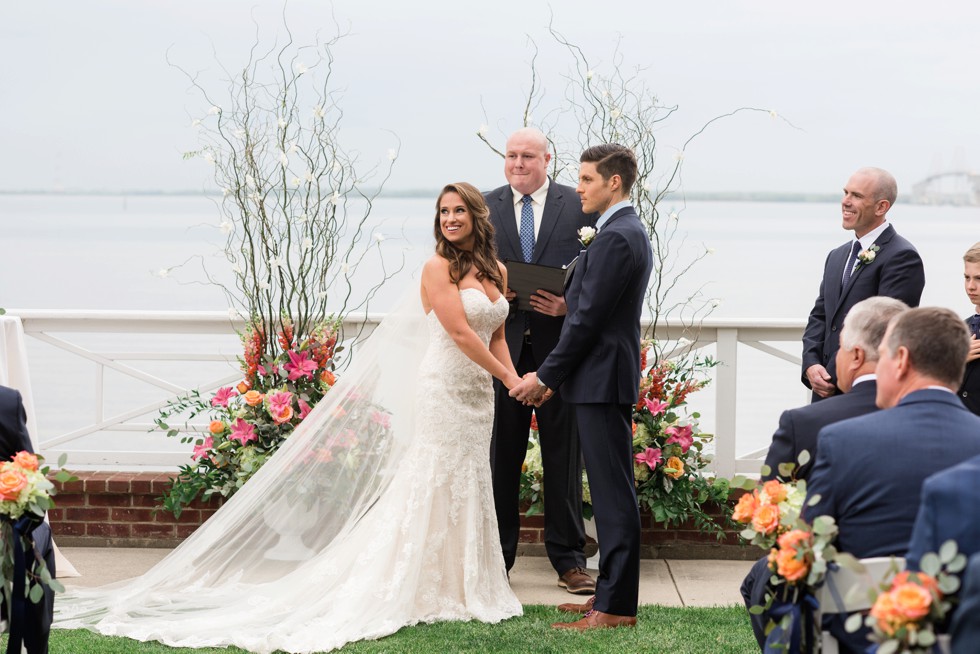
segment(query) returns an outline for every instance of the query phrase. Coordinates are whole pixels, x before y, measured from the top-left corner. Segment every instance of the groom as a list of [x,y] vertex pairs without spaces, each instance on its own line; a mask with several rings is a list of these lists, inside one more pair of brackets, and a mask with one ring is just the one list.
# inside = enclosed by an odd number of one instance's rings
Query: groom
[[628,198],[637,176],[637,162],[632,151],[619,144],[604,144],[589,148],[582,153],[578,188],[584,212],[601,214],[597,222],[597,235],[580,258],[565,296],[568,312],[557,345],[535,373],[529,373],[509,394],[526,403],[539,404],[548,399],[559,386],[565,401],[574,405],[581,444],[590,486],[601,556],[595,596],[584,605],[562,605],[562,610],[586,614],[576,622],[554,624],[556,628],[581,630],[635,625],[638,600],[640,527],[638,504],[634,486],[631,429],[633,405],[637,402],[640,373],[640,319],[652,266],[652,254],[648,236]]

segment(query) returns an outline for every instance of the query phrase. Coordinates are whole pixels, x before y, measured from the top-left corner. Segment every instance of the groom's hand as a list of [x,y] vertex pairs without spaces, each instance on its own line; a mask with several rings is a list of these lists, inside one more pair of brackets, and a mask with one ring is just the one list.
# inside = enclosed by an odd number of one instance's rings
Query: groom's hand
[[554,316],[563,316],[567,314],[567,309],[564,297],[559,295],[555,295],[544,290],[540,289],[530,296],[530,302],[534,310],[545,315]]
[[510,396],[516,399],[526,405],[540,406],[541,403],[550,397],[550,391],[544,386],[538,383],[536,373],[527,373],[520,383],[510,390]]

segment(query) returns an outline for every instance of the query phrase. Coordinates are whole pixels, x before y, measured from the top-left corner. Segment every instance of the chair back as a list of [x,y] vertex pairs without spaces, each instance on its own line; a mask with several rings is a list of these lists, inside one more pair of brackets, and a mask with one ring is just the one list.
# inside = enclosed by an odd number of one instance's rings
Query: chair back
[[859,560],[865,569],[859,572],[843,567],[837,567],[827,572],[824,584],[817,593],[821,613],[826,614],[851,613],[870,609],[872,605],[869,591],[880,583],[893,562],[899,571],[905,569],[905,558],[889,557],[874,557]]

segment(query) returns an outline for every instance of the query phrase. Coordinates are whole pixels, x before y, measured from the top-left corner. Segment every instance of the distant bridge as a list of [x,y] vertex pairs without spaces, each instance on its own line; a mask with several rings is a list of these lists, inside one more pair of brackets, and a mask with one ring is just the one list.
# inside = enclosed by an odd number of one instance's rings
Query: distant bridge
[[963,206],[975,206],[980,205],[980,173],[969,171],[952,171],[930,175],[913,186],[911,194],[911,203],[916,204],[943,204]]

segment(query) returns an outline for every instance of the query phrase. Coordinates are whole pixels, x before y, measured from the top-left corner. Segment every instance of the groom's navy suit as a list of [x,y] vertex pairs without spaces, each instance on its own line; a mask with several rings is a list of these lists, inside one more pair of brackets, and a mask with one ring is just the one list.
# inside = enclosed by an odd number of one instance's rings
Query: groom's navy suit
[[560,389],[565,401],[574,405],[589,480],[601,555],[594,610],[621,616],[636,616],[638,595],[640,534],[638,505],[634,487],[631,430],[632,409],[638,398],[640,370],[640,320],[652,265],[652,253],[648,237],[632,206],[617,210],[603,225],[579,260],[565,295],[568,311],[558,344],[538,370],[538,379],[551,389]]
[[[839,529],[837,540],[838,549],[860,558],[884,556],[905,557],[919,505],[923,483],[927,477],[980,454],[980,418],[970,413],[953,393],[934,389],[923,389],[908,394],[893,408],[829,425],[820,431],[817,459],[808,481],[808,500],[819,494],[820,500],[803,511],[808,522],[821,515],[834,516]],[[829,626],[839,641],[850,643],[851,651],[863,652],[868,644],[858,635],[845,633],[842,618],[837,618]]]
[[803,337],[802,378],[804,385],[811,386],[805,371],[814,364],[823,365],[830,375],[832,384],[837,382],[835,357],[839,346],[839,334],[846,315],[855,304],[870,297],[887,296],[901,300],[911,307],[918,307],[925,281],[922,260],[913,245],[897,233],[890,224],[874,241],[878,249],[872,262],[858,265],[846,285],[842,287],[842,278],[845,266],[850,256],[853,240],[831,251],[827,257],[818,296],[809,317]]
[[[581,453],[573,409],[564,402],[560,394],[536,409],[543,468],[547,484],[544,492],[545,548],[553,567],[559,575],[585,565],[584,551],[585,537],[582,515]],[[507,388],[495,379],[495,411],[491,456],[495,507],[505,563],[508,570],[514,565],[520,530],[519,499],[521,468],[526,456],[532,408],[510,397]],[[531,262],[552,267],[567,266],[579,253],[578,229],[594,225],[596,216],[583,214],[580,200],[575,189],[550,181]],[[557,344],[564,319],[532,311],[518,310],[514,302],[507,320],[505,334],[510,354],[519,375],[535,371]],[[509,184],[484,194],[494,228],[498,259],[523,261],[513,190]]]
[[[0,460],[8,461],[19,451],[33,451],[26,425],[26,416],[20,393],[12,388],[0,386]],[[47,654],[49,636],[53,615],[54,593],[51,587],[44,585],[44,595],[39,603],[27,602],[23,628],[24,644],[29,654]],[[33,551],[27,553],[30,560],[36,550],[44,559],[46,567],[54,577],[56,572],[50,526],[46,522],[42,522],[29,534],[34,544]],[[3,611],[5,619],[7,612],[5,605]]]
[[938,552],[940,545],[951,538],[957,542],[959,552],[969,557],[980,551],[980,455],[929,477],[923,484],[921,500],[906,558],[907,568],[918,570],[921,557],[928,552]]

